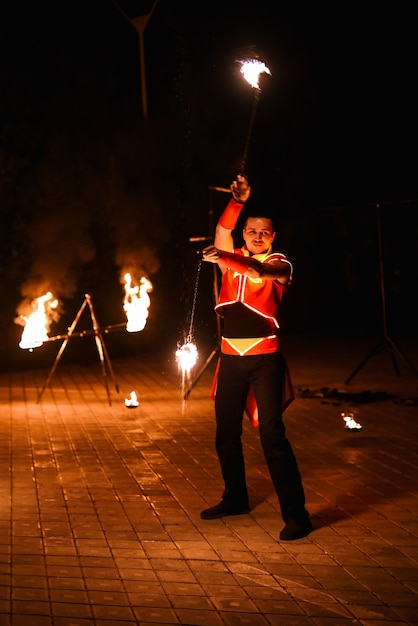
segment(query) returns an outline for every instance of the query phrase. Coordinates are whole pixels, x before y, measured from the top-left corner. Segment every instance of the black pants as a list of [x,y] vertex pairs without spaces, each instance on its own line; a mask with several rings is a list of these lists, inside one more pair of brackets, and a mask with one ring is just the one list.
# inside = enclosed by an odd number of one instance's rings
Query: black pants
[[290,443],[286,437],[282,414],[282,392],[285,373],[285,362],[280,352],[262,355],[246,356],[221,355],[217,388],[215,400],[216,424],[216,449],[220,462],[225,488],[222,498],[228,506],[240,509],[248,507],[248,497],[245,472],[244,458],[241,439],[245,404],[250,383],[253,388],[258,408],[259,430],[260,440],[272,481],[280,504],[283,519],[286,523],[290,519],[304,519],[306,515],[305,506],[305,497],[298,465]]

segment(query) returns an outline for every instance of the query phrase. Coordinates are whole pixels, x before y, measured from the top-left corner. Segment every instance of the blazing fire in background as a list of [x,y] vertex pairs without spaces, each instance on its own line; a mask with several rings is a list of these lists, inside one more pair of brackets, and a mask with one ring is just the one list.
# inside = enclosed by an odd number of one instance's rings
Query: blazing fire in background
[[[73,134],[52,138],[45,148],[45,159],[33,178],[35,182],[22,197],[21,212],[28,216],[22,224],[19,243],[19,274],[15,268],[14,274],[21,297],[9,318],[18,324],[25,326],[32,311],[31,302],[50,291],[60,300],[60,309],[55,312],[54,323],[64,314],[68,322],[86,292],[92,294],[99,307],[97,312],[101,319],[116,311],[118,321],[123,321],[124,313],[119,298],[121,282],[120,268],[130,269],[133,276],[152,276],[160,267],[160,250],[168,235],[162,216],[162,202],[151,175],[140,176],[134,190],[126,181],[125,170],[129,170],[128,163],[114,156],[111,146],[96,151],[90,133],[84,133],[82,151]],[[148,283],[141,285],[141,309],[145,299]],[[146,314],[144,306],[145,321],[132,327],[132,332],[145,326]],[[138,151],[132,150],[136,160],[138,165]],[[136,301],[132,293],[132,309]]]
[[[47,292],[46,294],[35,299],[30,305],[30,312],[22,313],[15,319],[15,323],[25,326],[18,346],[23,349],[32,350],[43,345],[47,341],[64,337],[60,335],[51,338],[48,334],[51,323],[59,318],[59,300],[53,296],[52,292]],[[145,328],[149,313],[150,299],[148,294],[153,288],[152,282],[142,276],[139,285],[133,285],[131,275],[126,272],[125,277],[125,295],[123,301],[123,308],[127,316],[126,330],[131,333],[139,332]],[[73,323],[75,325],[86,303],[91,301],[90,296],[86,296],[85,301]],[[106,330],[119,329],[121,324],[107,326]],[[100,332],[99,327],[95,324],[94,332]],[[68,341],[69,336],[75,334],[71,332],[65,336]]]
[[124,274],[125,284],[125,296],[123,306],[127,319],[126,330],[129,332],[137,332],[144,329],[149,314],[150,298],[148,294],[153,288],[152,283],[145,277],[141,277],[139,285],[132,285],[132,278],[130,273]]
[[23,324],[24,328],[19,345],[20,348],[32,350],[41,346],[44,342],[48,340],[48,332],[51,324],[57,317],[57,313],[59,302],[50,291],[44,295],[37,298],[31,304],[32,312],[26,316],[22,315],[15,319],[16,323]]

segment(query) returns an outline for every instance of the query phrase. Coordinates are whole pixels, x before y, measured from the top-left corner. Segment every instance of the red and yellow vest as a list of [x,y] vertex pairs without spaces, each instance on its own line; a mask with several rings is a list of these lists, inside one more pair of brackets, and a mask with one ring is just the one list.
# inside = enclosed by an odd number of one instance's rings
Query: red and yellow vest
[[[278,310],[284,294],[286,290],[286,286],[274,280],[268,280],[260,278],[252,279],[234,270],[227,269],[223,275],[221,288],[218,302],[214,309],[220,316],[224,315],[225,308],[239,302],[255,313],[271,321],[272,329],[272,334],[268,336],[242,339],[229,339],[222,336],[221,345],[221,353],[244,356],[276,352],[279,350],[278,336],[276,331],[280,326],[278,318]],[[284,411],[294,399],[294,390],[288,369],[286,364],[286,374],[283,381],[283,399],[282,410]],[[270,249],[267,253],[254,255],[255,258],[261,262],[273,262],[280,261],[289,263],[291,271],[287,285],[291,283],[293,271],[292,265],[282,253],[272,253]],[[252,388],[250,387],[245,409],[246,413],[254,426],[258,426],[258,410]],[[219,366],[218,362],[211,391],[211,397],[215,399]],[[248,250],[244,247],[239,249],[235,249],[234,253],[249,256]]]
[[[221,350],[225,353],[246,355],[273,352],[278,350],[278,340],[276,331],[280,326],[278,318],[278,311],[281,301],[286,290],[286,286],[275,280],[266,280],[262,278],[250,278],[231,269],[227,269],[223,275],[219,298],[215,311],[222,317],[224,316],[225,308],[239,302],[254,313],[263,317],[271,323],[272,332],[270,336],[259,338],[253,338],[254,341],[243,341],[242,353],[239,348],[239,342],[233,340],[233,346],[227,338],[222,338]],[[292,276],[292,266],[284,254],[276,252],[267,251],[266,253],[254,255],[255,259],[265,263],[281,261],[289,263],[291,270],[291,274],[288,283],[290,283]],[[235,249],[233,253],[249,256],[248,250],[244,247],[239,249]]]

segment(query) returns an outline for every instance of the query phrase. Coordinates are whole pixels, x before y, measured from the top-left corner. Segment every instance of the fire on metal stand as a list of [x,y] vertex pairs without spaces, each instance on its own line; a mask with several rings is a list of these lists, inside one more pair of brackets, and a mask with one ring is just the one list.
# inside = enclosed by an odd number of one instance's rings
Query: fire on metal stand
[[[101,370],[109,404],[111,406],[111,397],[109,385],[109,378],[114,385],[117,393],[121,390],[115,380],[114,372],[104,340],[103,335],[113,331],[125,330],[129,332],[137,332],[143,330],[146,324],[150,302],[148,292],[152,290],[152,283],[145,278],[141,278],[140,285],[133,286],[131,276],[128,272],[125,276],[125,296],[123,306],[128,322],[103,327],[99,326],[94,309],[91,295],[87,294],[71,325],[66,333],[48,337],[48,330],[52,311],[58,306],[58,300],[54,298],[51,291],[37,299],[33,305],[34,311],[26,317],[20,316],[25,323],[19,347],[32,351],[47,342],[63,340],[52,367],[37,398],[38,404],[46,388],[50,383],[62,356],[71,338],[90,336],[93,335],[100,362]],[[93,328],[75,332],[76,327],[86,307],[88,307]],[[138,406],[136,395],[133,391],[129,403],[125,403],[128,407]]]
[[[37,403],[39,403],[44,391],[51,381],[59,362],[70,339],[77,336],[81,337],[94,334],[96,346],[99,357],[103,379],[109,403],[111,406],[111,398],[108,381],[108,372],[118,394],[120,392],[119,387],[115,381],[114,373],[106,346],[104,342],[102,330],[99,326],[97,320],[94,310],[92,300],[90,295],[86,293],[85,299],[79,310],[66,335],[56,336],[47,339],[50,341],[65,338],[58,352],[53,365],[47,378],[37,397]],[[87,304],[89,308],[93,329],[90,331],[83,331],[78,333],[74,333],[75,328]],[[119,329],[120,325],[113,327],[107,327],[107,331]]]

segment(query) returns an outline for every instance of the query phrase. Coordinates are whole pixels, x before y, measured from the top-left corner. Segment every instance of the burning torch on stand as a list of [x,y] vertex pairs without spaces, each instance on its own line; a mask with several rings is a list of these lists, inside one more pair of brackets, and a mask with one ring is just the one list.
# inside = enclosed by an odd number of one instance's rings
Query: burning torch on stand
[[[148,294],[153,288],[152,283],[143,276],[139,285],[134,285],[130,274],[126,272],[124,276],[125,282],[125,295],[123,306],[127,319],[126,324],[115,324],[100,328],[96,318],[91,296],[90,294],[85,294],[85,298],[75,318],[66,333],[50,337],[48,333],[51,322],[58,318],[57,310],[60,302],[49,292],[33,301],[31,306],[32,312],[27,315],[19,315],[15,322],[25,326],[18,346],[31,352],[45,343],[63,339],[62,343],[50,372],[38,396],[37,403],[38,403],[45,389],[49,384],[66,347],[71,338],[94,335],[96,345],[100,361],[105,386],[110,404],[111,400],[108,382],[108,371],[115,384],[116,391],[119,392],[119,388],[115,381],[114,373],[102,334],[124,328],[132,334],[143,330],[146,324],[149,312],[150,298]],[[76,327],[85,308],[89,308],[92,325],[92,329],[75,332]],[[130,408],[139,406],[135,391],[130,393],[130,397],[125,400],[125,405]]]
[[[140,280],[140,285],[132,285],[132,278],[130,273],[124,274],[125,284],[125,297],[123,306],[127,319],[126,330],[129,332],[137,332],[144,329],[148,317],[150,302],[150,298],[148,294],[153,288],[152,283],[143,276]],[[136,392],[132,391],[129,396],[125,400],[125,406],[128,408],[135,408],[139,406],[138,398]]]
[[124,274],[125,282],[125,296],[123,306],[127,319],[126,330],[129,332],[135,332],[142,331],[145,327],[149,312],[150,300],[148,293],[154,288],[148,278],[142,277],[139,285],[132,285],[132,278],[130,273]]
[[32,302],[30,315],[20,315],[16,322],[23,323],[24,327],[18,347],[31,351],[40,346],[49,339],[48,334],[49,327],[55,316],[59,304],[58,299],[57,300],[50,291],[45,294],[37,298]]

